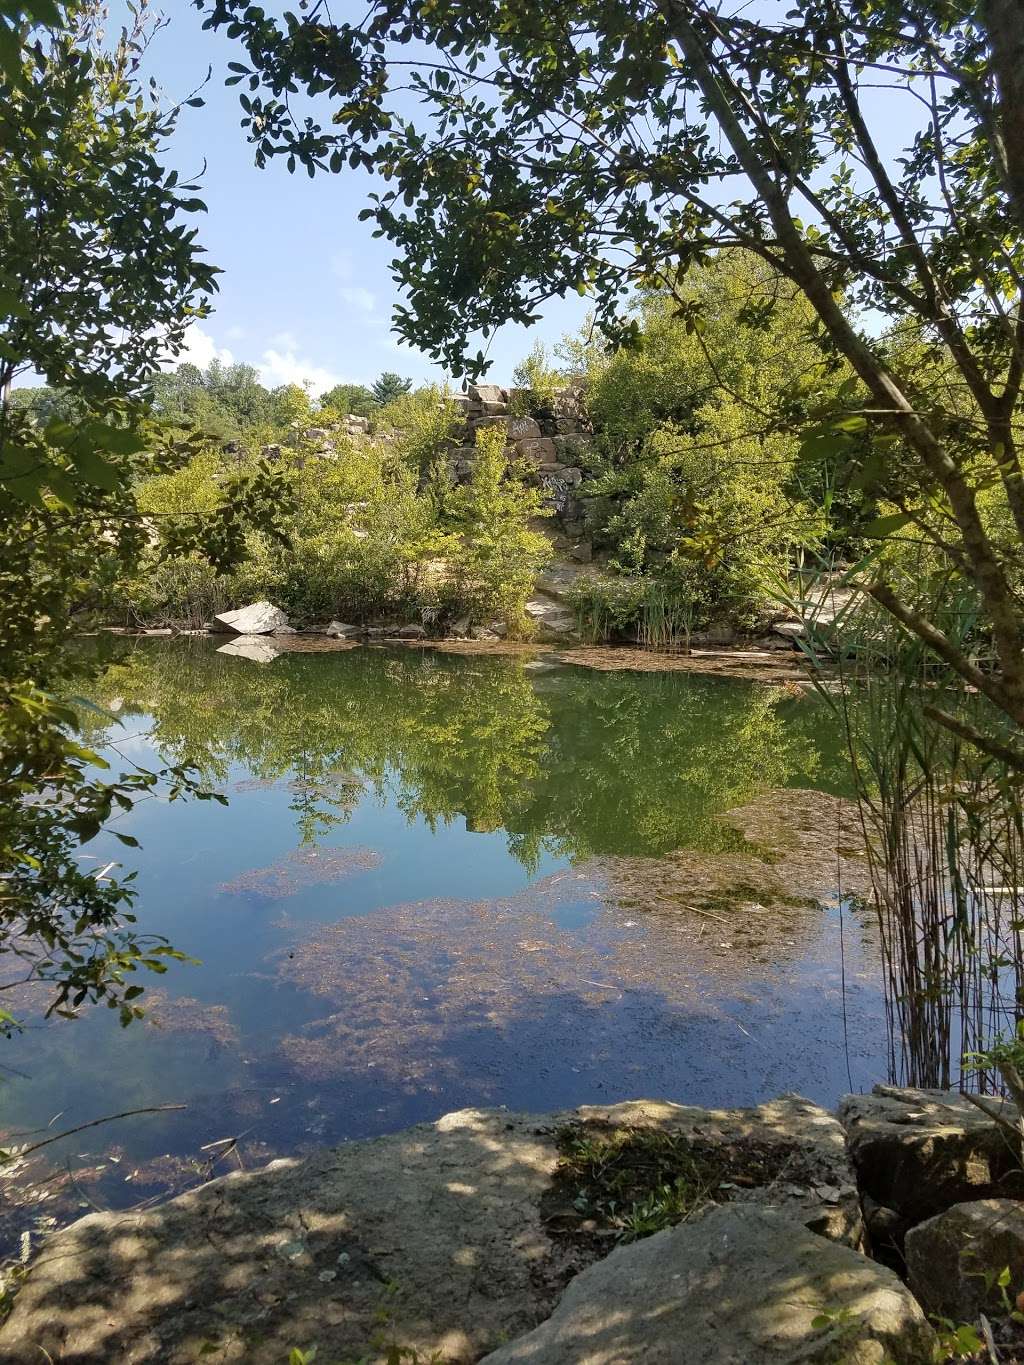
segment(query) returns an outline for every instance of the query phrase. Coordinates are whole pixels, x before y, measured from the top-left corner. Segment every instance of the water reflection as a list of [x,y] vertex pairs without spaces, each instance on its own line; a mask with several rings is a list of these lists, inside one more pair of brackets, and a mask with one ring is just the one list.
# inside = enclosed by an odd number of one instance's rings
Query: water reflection
[[[28,1032],[3,1051],[6,1129],[39,1128],[60,1111],[59,1128],[122,1109],[180,1100],[187,1110],[133,1120],[56,1146],[16,1176],[21,1190],[52,1182],[54,1216],[65,1218],[90,1201],[120,1207],[200,1179],[227,1162],[258,1163],[273,1155],[391,1129],[470,1104],[542,1109],[644,1094],[708,1104],[749,1103],[792,1088],[824,1100],[884,1074],[885,1042],[869,923],[852,898],[863,872],[842,802],[843,751],[826,715],[812,700],[776,687],[680,674],[619,674],[531,664],[530,660],[373,649],[281,657],[268,666],[216,654],[206,641],[152,641],[111,644],[91,694],[124,722],[94,736],[127,757],[194,762],[231,797],[229,807],[143,804],[120,827],[139,837],[140,920],[203,961],[201,967],[174,965],[151,993],[148,1022],[123,1032],[105,1009],[46,1027],[27,1003]],[[14,1196],[1,1235],[17,1236],[25,1223]]]

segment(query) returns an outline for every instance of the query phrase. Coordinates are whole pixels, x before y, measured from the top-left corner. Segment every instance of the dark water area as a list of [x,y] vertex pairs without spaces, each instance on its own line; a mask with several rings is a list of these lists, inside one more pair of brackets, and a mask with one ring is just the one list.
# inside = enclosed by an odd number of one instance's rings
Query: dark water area
[[687,674],[599,672],[524,658],[365,648],[315,654],[287,653],[267,664],[218,654],[209,640],[106,640],[88,694],[119,721],[83,712],[89,740],[115,766],[191,762],[230,804],[142,802],[116,826],[141,841],[134,851],[104,834],[85,850],[100,868],[113,858],[138,870],[138,923],[199,960],[147,979],[147,1018],[125,1030],[106,1008],[47,1023],[31,998],[19,999],[26,1030],[0,1050],[1,1141],[51,1123],[55,1132],[116,1111],[175,1102],[185,1109],[123,1120],[62,1141],[7,1175],[6,1241],[32,1222],[157,1198],[224,1170],[396,1128],[469,1105],[542,1110],[646,1095],[702,1105],[747,1105],[790,1089],[828,1103],[885,1075],[885,1033],[872,929],[837,854],[836,814],[847,783],[840,734],[827,708],[798,689]]

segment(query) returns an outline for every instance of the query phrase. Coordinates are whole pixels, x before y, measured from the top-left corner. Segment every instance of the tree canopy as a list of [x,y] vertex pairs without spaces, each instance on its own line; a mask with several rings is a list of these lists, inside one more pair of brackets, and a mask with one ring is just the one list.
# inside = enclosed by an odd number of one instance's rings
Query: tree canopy
[[[1024,366],[1024,321],[1020,308],[1024,223],[1024,14],[1013,0],[816,0],[784,15],[683,0],[557,0],[542,7],[480,0],[375,0],[355,22],[335,23],[323,2],[277,20],[244,0],[195,0],[213,26],[240,40],[248,59],[231,65],[258,164],[278,155],[309,172],[363,166],[385,181],[363,212],[399,248],[394,268],[407,300],[395,312],[398,331],[459,372],[485,369],[484,353],[469,354],[471,333],[536,318],[546,299],[573,289],[593,298],[599,327],[614,341],[635,331],[623,304],[636,284],[665,288],[699,337],[703,327],[700,304],[679,288],[690,269],[724,247],[743,246],[800,289],[813,309],[808,331],[826,361],[844,362],[853,373],[835,402],[814,377],[779,396],[769,412],[750,410],[751,427],[797,430],[848,455],[859,478],[894,505],[879,534],[907,528],[937,550],[942,570],[970,580],[992,636],[993,667],[982,668],[878,571],[868,590],[941,661],[1019,725],[1024,723],[1024,619],[1017,598],[1024,506],[1017,414]],[[329,119],[292,117],[292,101],[300,91],[327,102]],[[1012,537],[1001,537],[984,505],[993,486],[1006,508]],[[758,298],[743,321],[759,327],[774,304]],[[901,330],[921,344],[916,353],[890,344]]]

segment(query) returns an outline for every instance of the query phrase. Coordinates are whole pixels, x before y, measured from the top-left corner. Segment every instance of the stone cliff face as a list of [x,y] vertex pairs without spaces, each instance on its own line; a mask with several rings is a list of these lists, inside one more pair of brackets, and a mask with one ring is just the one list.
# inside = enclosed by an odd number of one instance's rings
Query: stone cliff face
[[553,396],[550,401],[535,401],[527,390],[508,389],[494,384],[474,385],[454,399],[463,410],[463,426],[449,454],[451,473],[457,482],[468,480],[476,457],[475,438],[480,428],[503,427],[510,453],[525,466],[542,491],[547,508],[558,519],[566,546],[582,537],[585,530],[582,505],[577,492],[585,474],[583,469],[593,436],[580,391],[569,388]]

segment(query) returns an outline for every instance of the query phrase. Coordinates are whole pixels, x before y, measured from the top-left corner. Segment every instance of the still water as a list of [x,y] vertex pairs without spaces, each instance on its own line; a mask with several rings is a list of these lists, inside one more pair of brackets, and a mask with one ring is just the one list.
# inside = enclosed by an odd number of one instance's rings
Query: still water
[[375,648],[285,654],[267,665],[220,654],[209,640],[108,640],[90,695],[119,722],[88,716],[89,738],[114,764],[194,763],[230,804],[143,802],[117,826],[142,844],[129,851],[106,835],[88,847],[89,858],[126,860],[138,870],[139,922],[199,960],[149,979],[147,1019],[123,1031],[106,1008],[48,1024],[27,1009],[25,1032],[0,1051],[1,1132],[64,1128],[122,1110],[174,1103],[186,1108],[108,1124],[55,1145],[27,1172],[31,1182],[51,1181],[53,1217],[153,1198],[214,1172],[385,1131],[473,1104],[538,1110],[645,1095],[713,1106],[748,1104],[791,1089],[825,1102],[885,1075],[885,1041],[870,920],[853,895],[860,871],[835,851],[844,768],[839,731],[824,705],[796,689],[674,672],[603,672],[526,657]]

